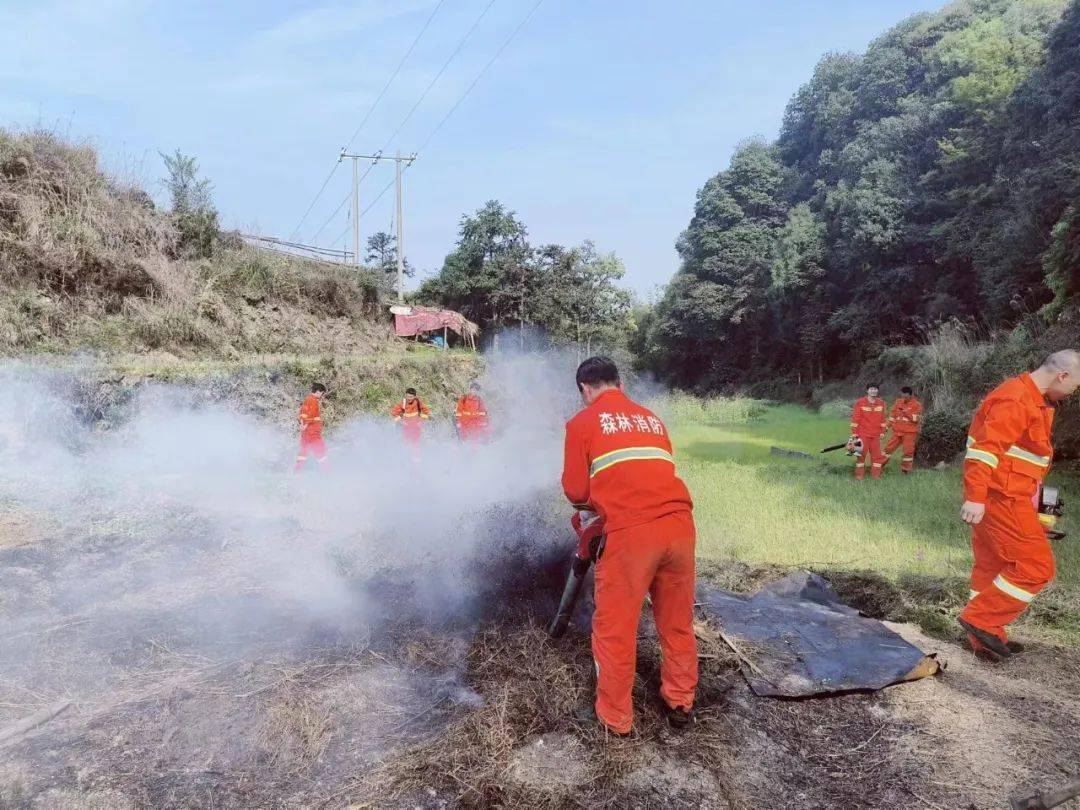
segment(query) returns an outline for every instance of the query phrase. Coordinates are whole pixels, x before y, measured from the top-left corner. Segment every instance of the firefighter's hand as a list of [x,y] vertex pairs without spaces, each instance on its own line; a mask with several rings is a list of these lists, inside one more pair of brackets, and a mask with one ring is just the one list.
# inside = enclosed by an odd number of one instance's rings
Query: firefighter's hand
[[975,525],[981,522],[985,513],[985,504],[971,501],[966,501],[962,506],[960,512],[960,518],[966,523],[970,525]]

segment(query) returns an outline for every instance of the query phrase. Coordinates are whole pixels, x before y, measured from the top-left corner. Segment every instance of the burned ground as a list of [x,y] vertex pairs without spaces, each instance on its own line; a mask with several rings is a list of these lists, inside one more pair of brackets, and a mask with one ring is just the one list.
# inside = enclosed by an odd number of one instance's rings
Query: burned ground
[[[575,723],[572,710],[589,702],[592,668],[587,636],[576,627],[561,641],[549,640],[541,627],[555,602],[563,563],[540,515],[526,520],[538,532],[535,544],[508,545],[470,563],[478,594],[453,615],[411,596],[418,572],[352,578],[353,586],[366,594],[355,624],[301,619],[283,603],[270,610],[255,584],[208,577],[196,589],[159,587],[152,595],[102,587],[57,603],[51,621],[4,623],[5,668],[0,677],[0,727],[45,705],[71,699],[67,712],[6,745],[0,773],[0,807],[79,807],[597,807],[996,807],[1009,792],[1062,782],[1080,755],[1075,736],[1076,656],[1040,645],[1007,673],[964,658],[958,648],[899,627],[914,643],[944,653],[952,664],[941,677],[879,692],[793,702],[755,697],[742,680],[728,648],[702,643],[702,691],[697,725],[681,736],[666,729],[656,694],[659,660],[651,623],[643,622],[635,697],[638,713],[634,737],[621,741]],[[9,617],[49,599],[50,580],[62,579],[62,561],[74,553],[109,555],[122,540],[92,533],[51,536],[0,552]],[[233,553],[215,538],[189,545],[182,532],[145,550],[162,561],[195,565]],[[260,617],[256,622],[236,622],[246,612]],[[43,659],[53,664],[48,673],[33,664]],[[206,627],[221,627],[208,644]]]

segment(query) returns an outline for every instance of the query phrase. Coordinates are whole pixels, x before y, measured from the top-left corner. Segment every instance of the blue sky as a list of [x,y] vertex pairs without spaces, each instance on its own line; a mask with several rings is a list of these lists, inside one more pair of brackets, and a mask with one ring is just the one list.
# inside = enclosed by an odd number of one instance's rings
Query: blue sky
[[[522,217],[535,244],[591,240],[625,260],[628,284],[646,298],[678,268],[673,242],[690,217],[695,192],[710,175],[725,167],[735,143],[754,134],[775,137],[786,102],[825,51],[861,50],[886,28],[913,12],[939,9],[942,0],[669,0],[544,0],[519,35],[435,136],[406,177],[406,245],[410,261],[423,272],[436,271],[455,240],[459,218],[495,197]],[[0,0],[0,127],[45,126],[98,146],[110,171],[155,190],[163,168],[157,151],[181,150],[198,157],[226,225],[287,238],[349,139],[438,0],[151,2],[147,0]],[[359,152],[381,148],[490,0],[444,0],[430,27],[352,145]],[[494,0],[475,31],[389,148],[410,152],[424,142],[536,0]],[[348,192],[350,172],[342,165],[296,237],[308,242],[329,218],[317,242],[342,248],[350,233],[346,208],[330,216]],[[361,222],[363,234],[390,227],[394,196],[388,191]],[[363,209],[393,176],[389,163],[371,172],[361,190]]]

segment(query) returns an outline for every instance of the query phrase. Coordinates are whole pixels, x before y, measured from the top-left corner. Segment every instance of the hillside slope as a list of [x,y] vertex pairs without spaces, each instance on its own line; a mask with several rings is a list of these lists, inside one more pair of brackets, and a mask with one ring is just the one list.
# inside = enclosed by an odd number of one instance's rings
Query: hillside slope
[[0,129],[0,355],[11,357],[32,354],[56,366],[74,353],[94,356],[93,375],[121,400],[126,389],[149,377],[203,384],[222,397],[239,396],[248,409],[278,411],[272,400],[291,411],[295,397],[316,376],[332,386],[341,412],[388,407],[406,383],[422,381],[433,404],[446,401],[478,372],[476,358],[408,346],[393,336],[375,277],[368,272],[255,249],[230,234],[216,234],[210,249],[195,254],[186,247],[176,217],[157,208],[145,190],[113,180],[102,171],[95,150],[43,132],[13,133]]

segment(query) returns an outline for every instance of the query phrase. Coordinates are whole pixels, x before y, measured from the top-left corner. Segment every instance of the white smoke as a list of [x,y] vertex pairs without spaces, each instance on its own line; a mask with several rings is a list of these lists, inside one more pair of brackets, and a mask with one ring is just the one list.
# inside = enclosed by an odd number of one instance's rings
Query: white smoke
[[[366,416],[327,428],[327,468],[292,473],[299,436],[221,405],[203,405],[189,388],[145,384],[125,407],[128,418],[112,430],[94,430],[73,391],[95,370],[55,371],[16,361],[0,365],[0,507],[42,534],[38,542],[0,553],[0,677],[61,692],[79,691],[69,678],[72,665],[97,689],[114,674],[117,649],[144,640],[161,615],[184,627],[187,649],[198,652],[252,635],[290,637],[315,626],[358,635],[389,608],[452,614],[478,595],[469,567],[492,542],[529,544],[532,533],[566,517],[559,495],[563,423],[577,407],[571,358],[529,354],[495,357],[482,380],[493,421],[494,439],[486,445],[462,445],[454,435],[449,413],[436,413],[426,428],[419,461],[413,460],[389,415]],[[69,648],[58,648],[42,630],[82,622],[97,635]],[[386,590],[373,592],[361,584],[382,578]],[[373,611],[372,599],[403,601]]]

